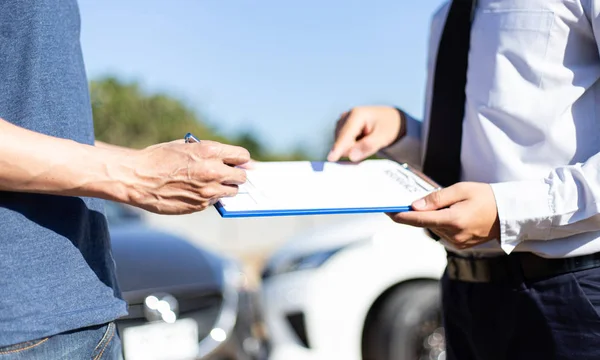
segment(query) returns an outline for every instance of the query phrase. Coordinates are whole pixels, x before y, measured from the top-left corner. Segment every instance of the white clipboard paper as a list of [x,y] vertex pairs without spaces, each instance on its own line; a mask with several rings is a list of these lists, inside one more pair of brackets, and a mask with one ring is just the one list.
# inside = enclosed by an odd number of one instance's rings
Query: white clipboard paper
[[247,171],[247,182],[239,187],[239,193],[235,196],[221,199],[215,206],[222,217],[228,218],[339,214],[386,212],[402,212],[411,210],[410,203],[440,187],[428,178],[408,165],[398,163],[385,159],[374,159],[356,163],[295,161],[285,162],[257,162]]

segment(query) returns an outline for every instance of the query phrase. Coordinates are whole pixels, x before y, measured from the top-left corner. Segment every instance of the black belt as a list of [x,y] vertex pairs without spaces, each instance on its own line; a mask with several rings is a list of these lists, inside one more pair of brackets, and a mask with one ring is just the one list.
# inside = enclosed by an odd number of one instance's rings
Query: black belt
[[531,253],[515,253],[496,257],[484,258],[464,257],[448,252],[447,274],[450,279],[468,282],[508,282],[520,279],[527,280],[537,280],[571,272],[600,267],[600,253],[567,258],[549,259],[538,256]]

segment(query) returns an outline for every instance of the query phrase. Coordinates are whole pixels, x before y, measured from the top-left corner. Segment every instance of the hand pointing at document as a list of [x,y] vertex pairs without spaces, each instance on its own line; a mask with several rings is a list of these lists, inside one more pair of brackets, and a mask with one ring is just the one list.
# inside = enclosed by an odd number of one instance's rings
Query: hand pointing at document
[[[498,238],[500,233],[495,197],[489,184],[469,182],[462,182],[435,192],[413,204],[414,211],[394,214],[388,214],[395,222],[429,229],[458,248],[465,249]],[[328,156],[328,161],[336,161],[343,157],[347,157],[354,162],[361,161],[393,143],[407,133],[405,119],[401,112],[392,107],[378,106],[355,107],[341,116],[336,125],[335,142]]]
[[357,107],[343,114],[337,122],[335,132],[335,142],[328,156],[328,161],[337,161],[343,157],[348,157],[351,161],[356,162],[360,161],[374,154],[380,149],[389,145],[405,133],[405,127],[399,111],[392,107],[380,106],[366,106],[362,107]]

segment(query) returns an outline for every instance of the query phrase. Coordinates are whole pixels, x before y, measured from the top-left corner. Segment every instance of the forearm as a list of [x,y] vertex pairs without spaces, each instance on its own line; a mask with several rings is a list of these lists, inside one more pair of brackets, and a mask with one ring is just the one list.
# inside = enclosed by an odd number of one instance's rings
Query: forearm
[[387,147],[380,150],[379,154],[384,157],[399,162],[406,162],[418,168],[421,168],[421,122],[400,109],[401,113],[401,120],[402,124],[399,136],[396,141]]
[[18,127],[0,119],[0,190],[5,191],[32,192],[71,196],[82,196],[97,197],[120,201],[126,197],[124,185],[114,179],[114,173],[124,155],[121,151],[105,148],[98,148],[68,140],[47,136]]
[[137,151],[137,150],[124,147],[116,145],[110,144],[97,140],[95,140],[95,145],[97,148],[111,150],[119,151],[124,152],[128,152],[128,153]]

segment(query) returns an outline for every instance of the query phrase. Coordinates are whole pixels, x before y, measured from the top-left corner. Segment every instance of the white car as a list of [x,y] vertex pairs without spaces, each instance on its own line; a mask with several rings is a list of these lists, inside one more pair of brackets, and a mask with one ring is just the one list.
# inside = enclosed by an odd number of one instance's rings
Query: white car
[[262,298],[265,319],[272,344],[272,360],[321,359],[334,360],[388,360],[445,359],[444,335],[442,326],[439,281],[446,264],[446,254],[443,246],[429,237],[423,229],[396,224],[383,214],[360,215],[349,215],[347,221],[326,227],[315,228],[292,238],[270,258],[263,271]]

